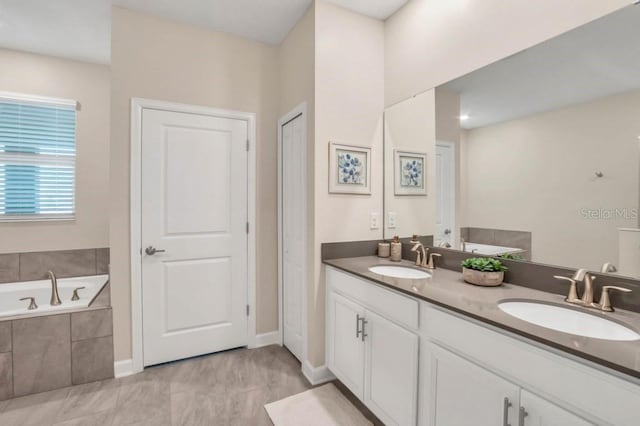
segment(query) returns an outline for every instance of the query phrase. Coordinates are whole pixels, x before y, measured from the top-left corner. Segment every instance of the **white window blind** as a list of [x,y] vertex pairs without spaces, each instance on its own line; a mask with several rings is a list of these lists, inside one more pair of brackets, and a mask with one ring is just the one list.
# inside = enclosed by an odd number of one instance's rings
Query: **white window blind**
[[0,221],[41,220],[56,220],[73,219],[75,213],[76,103],[72,101],[16,95],[0,94]]

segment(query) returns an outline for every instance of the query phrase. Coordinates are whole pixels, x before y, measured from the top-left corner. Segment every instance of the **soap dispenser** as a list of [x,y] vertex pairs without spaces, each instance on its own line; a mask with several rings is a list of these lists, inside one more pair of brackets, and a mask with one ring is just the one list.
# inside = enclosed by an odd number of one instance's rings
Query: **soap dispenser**
[[391,261],[400,262],[402,258],[402,244],[401,244],[399,236],[397,236],[397,235],[393,237],[393,241],[391,243],[391,254],[390,259]]

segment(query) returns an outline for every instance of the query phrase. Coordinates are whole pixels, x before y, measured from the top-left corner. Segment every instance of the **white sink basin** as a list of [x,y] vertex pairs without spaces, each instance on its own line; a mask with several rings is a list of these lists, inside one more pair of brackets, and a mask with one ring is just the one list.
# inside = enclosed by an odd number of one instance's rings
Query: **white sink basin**
[[507,314],[539,326],[576,335],[600,339],[622,341],[632,341],[640,339],[640,335],[631,329],[617,323],[598,316],[559,306],[535,302],[521,301],[505,301],[498,304],[499,308]]
[[382,265],[380,266],[374,266],[368,269],[369,271],[380,275],[396,278],[413,279],[421,279],[428,278],[432,275],[424,271],[412,268],[405,267],[399,266],[388,266]]

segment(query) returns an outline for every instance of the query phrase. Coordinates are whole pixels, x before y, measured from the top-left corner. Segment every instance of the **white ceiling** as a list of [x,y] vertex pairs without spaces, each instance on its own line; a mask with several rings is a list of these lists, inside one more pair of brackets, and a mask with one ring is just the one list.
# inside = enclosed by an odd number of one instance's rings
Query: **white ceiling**
[[110,54],[110,0],[0,0],[0,47],[101,63],[108,63]]
[[[313,0],[0,0],[0,47],[108,64],[110,56],[110,8],[112,4],[157,16],[213,30],[220,31],[271,44],[279,44],[308,8]],[[403,6],[409,0],[326,0],[351,10],[378,19],[385,19]]]
[[445,84],[449,88],[459,93],[461,97],[461,115],[469,115],[469,119],[460,123],[463,128],[469,129],[514,119],[549,110],[589,101],[602,97],[640,88],[640,6],[630,6],[536,46]]

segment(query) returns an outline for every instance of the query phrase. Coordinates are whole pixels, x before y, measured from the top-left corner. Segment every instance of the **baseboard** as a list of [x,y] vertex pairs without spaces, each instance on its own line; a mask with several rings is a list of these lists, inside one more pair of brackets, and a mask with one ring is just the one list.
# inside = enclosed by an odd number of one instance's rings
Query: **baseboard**
[[261,334],[257,334],[255,340],[255,348],[276,344],[281,344],[279,331],[270,332]]
[[114,362],[114,374],[116,378],[125,377],[134,374],[133,363],[132,359],[123,360]]
[[310,361],[305,361],[302,366],[302,372],[305,377],[311,385],[317,385],[334,380],[335,380],[335,376],[331,372],[326,365],[318,367],[314,367],[308,362]]

